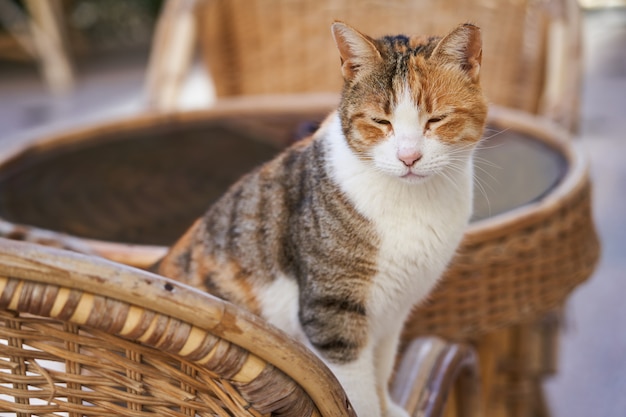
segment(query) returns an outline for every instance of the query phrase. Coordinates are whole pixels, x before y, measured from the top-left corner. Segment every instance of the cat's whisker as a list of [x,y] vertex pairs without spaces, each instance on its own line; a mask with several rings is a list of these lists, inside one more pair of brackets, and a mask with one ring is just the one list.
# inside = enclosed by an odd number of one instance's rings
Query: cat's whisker
[[509,130],[510,130],[510,128],[506,128],[502,130],[497,130],[496,132],[489,136],[482,136],[484,137],[480,140],[482,141],[486,141],[506,132]]
[[[473,183],[484,198],[487,204],[487,212],[491,215],[491,203],[489,199],[489,194],[486,188],[487,188],[492,192],[494,192],[494,188],[481,177],[474,172],[473,175]],[[493,175],[483,168],[475,163],[474,168],[479,170],[483,172],[497,183],[499,181]],[[463,171],[461,167],[454,163],[450,163],[450,169],[459,172]],[[454,162],[465,162],[465,160],[456,159]]]
[[493,127],[487,126],[484,129],[483,135],[484,134],[490,132],[499,132],[500,130]]
[[[499,184],[499,180],[489,172],[489,171],[478,165],[474,165],[474,168],[481,171],[483,173],[497,184]],[[492,191],[494,191],[492,187],[491,186],[487,184],[491,190]],[[477,175],[476,173],[473,175]]]
[[[478,189],[484,198],[487,204],[487,211],[488,215],[491,215],[492,210],[491,205],[488,194],[480,177],[478,177],[475,173],[473,177],[474,179],[473,184],[475,184],[477,189]],[[493,191],[490,186],[491,191]]]
[[464,175],[464,170],[462,165],[454,163],[455,162],[451,162],[446,165],[444,169],[440,170],[439,173],[443,177],[451,184],[453,185],[456,190],[460,192],[462,185],[456,181],[454,179],[451,175],[452,172],[457,174]]
[[441,174],[451,185],[457,192],[461,192],[462,188],[461,184],[460,184],[453,179],[450,175],[450,174],[446,172],[442,172]]
[[492,149],[496,149],[502,146],[504,144],[498,143],[490,143],[488,144],[483,141],[480,141],[476,147],[476,151],[488,150]]
[[477,146],[473,143],[468,143],[470,144],[465,144],[455,145],[454,147],[450,147],[449,149],[449,153],[453,155],[458,154],[465,154],[473,151],[476,147]]
[[503,168],[494,162],[488,159],[477,156],[475,156],[474,159],[475,162],[481,165],[487,166],[496,169],[500,170]]

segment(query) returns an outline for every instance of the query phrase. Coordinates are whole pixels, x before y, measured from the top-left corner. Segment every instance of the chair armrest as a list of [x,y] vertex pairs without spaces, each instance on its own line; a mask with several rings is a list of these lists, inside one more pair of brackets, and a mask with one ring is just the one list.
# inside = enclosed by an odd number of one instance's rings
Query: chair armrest
[[452,389],[456,389],[456,401],[459,411],[456,415],[466,417],[474,417],[479,415],[479,405],[480,385],[477,354],[471,346],[466,344],[448,342],[436,337],[420,337],[412,341],[403,353],[391,386],[391,396],[397,403],[408,411],[411,416],[442,417]]

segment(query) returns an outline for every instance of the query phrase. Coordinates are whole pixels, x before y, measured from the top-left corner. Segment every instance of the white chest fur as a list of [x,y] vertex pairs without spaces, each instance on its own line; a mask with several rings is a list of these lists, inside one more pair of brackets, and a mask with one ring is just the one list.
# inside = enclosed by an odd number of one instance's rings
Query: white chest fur
[[423,299],[430,291],[453,255],[466,227],[471,212],[472,194],[472,167],[470,157],[465,163],[450,170],[443,175],[437,175],[415,185],[376,170],[362,162],[349,148],[341,131],[339,119],[336,115],[326,126],[330,162],[334,178],[353,203],[358,211],[373,222],[381,243],[377,263],[379,272],[374,280],[368,305],[372,318],[379,318],[383,321],[389,317],[404,319],[413,305]]

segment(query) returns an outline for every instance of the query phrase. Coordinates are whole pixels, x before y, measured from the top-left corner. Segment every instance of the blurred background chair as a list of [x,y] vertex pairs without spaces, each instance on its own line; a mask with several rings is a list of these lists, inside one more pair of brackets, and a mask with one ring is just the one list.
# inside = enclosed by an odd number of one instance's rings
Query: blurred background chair
[[[0,239],[0,415],[32,416],[65,413],[70,415],[145,416],[216,416],[257,417],[261,416],[326,417],[354,416],[345,394],[331,372],[307,349],[253,315],[209,295],[156,275],[98,258],[23,242]],[[394,395],[416,416],[442,416],[453,384],[458,378],[464,391],[455,393],[454,403],[461,401],[463,413],[454,415],[477,417],[478,382],[475,353],[468,346],[447,343],[435,338],[423,338],[413,341],[394,386]]]
[[495,104],[546,116],[569,129],[575,129],[578,117],[581,68],[581,41],[579,8],[576,0],[502,0],[455,0],[435,1],[413,0],[370,0],[363,2],[343,0],[301,1],[283,0],[219,0],[215,1],[173,0],[165,5],[156,33],[147,79],[147,101],[152,108],[165,110],[174,108],[181,84],[188,74],[194,44],[199,46],[201,60],[213,81],[217,98],[241,95],[317,92],[339,92],[341,87],[338,55],[330,33],[330,24],[336,19],[345,21],[363,32],[375,37],[393,33],[443,35],[461,22],[472,22],[482,28],[484,48],[481,82],[490,101]]

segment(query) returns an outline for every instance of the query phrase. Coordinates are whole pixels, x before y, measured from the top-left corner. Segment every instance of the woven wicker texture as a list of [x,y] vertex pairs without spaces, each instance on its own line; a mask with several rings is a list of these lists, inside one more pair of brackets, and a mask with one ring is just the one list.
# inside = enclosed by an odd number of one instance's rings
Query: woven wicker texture
[[220,0],[201,3],[199,26],[203,54],[215,84],[218,96],[313,92],[339,92],[341,87],[339,60],[330,32],[330,24],[335,20],[342,20],[373,37],[399,33],[433,35],[444,35],[463,21],[475,23],[482,28],[484,48],[481,80],[489,100],[499,105],[547,115],[562,122],[568,127],[575,122],[578,105],[580,39],[577,6],[575,0],[448,0],[442,1],[390,0],[327,0],[305,1],[283,0]]
[[[126,416],[268,416],[351,416],[345,395],[333,376],[312,354],[269,327],[257,318],[204,294],[157,276],[98,259],[23,243],[0,239],[0,340],[0,378],[0,411],[14,411],[20,416],[67,412],[71,415]],[[287,373],[314,387],[313,401],[307,391]]]

